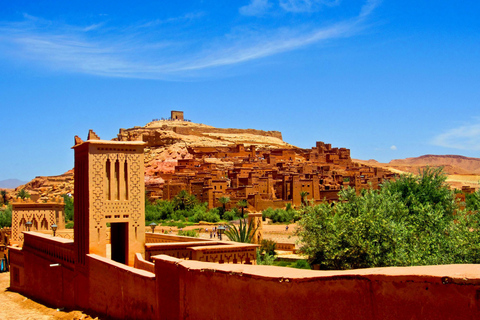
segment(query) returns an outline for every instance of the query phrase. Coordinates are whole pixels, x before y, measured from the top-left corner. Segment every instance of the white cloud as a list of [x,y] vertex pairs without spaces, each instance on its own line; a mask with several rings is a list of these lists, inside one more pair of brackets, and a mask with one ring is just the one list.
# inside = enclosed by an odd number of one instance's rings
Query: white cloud
[[294,12],[311,12],[319,10],[324,6],[329,6],[329,7],[338,5],[340,2],[340,0],[279,0],[279,4],[281,8],[287,11]]
[[268,1],[270,0],[251,0],[251,3],[247,5],[240,8],[239,11],[241,14],[249,16],[257,16],[262,15],[273,5]]
[[457,128],[451,129],[437,136],[432,140],[432,144],[443,147],[465,150],[476,151],[480,151],[480,121],[473,124],[466,124],[461,126]]
[[397,147],[394,145],[393,145],[389,148],[392,150],[397,150]]
[[[181,26],[183,21],[201,18],[204,13],[188,14],[176,18],[140,24],[121,29],[106,27],[101,23],[80,27],[61,24],[25,15],[25,21],[14,23],[0,23],[0,55],[9,55],[18,60],[33,61],[48,68],[81,73],[114,77],[144,78],[153,79],[175,79],[199,75],[206,70],[222,66],[235,65],[289,51],[327,40],[352,36],[362,29],[362,22],[378,2],[370,0],[365,3],[357,17],[322,27],[315,26],[313,22],[292,26],[285,26],[274,29],[257,29],[242,27],[233,28],[232,32],[210,39],[198,39],[194,37],[171,40],[161,37],[162,33],[159,25],[165,26],[165,23],[176,23]],[[269,5],[268,1],[253,0],[248,7],[252,10],[255,6],[259,10]]]

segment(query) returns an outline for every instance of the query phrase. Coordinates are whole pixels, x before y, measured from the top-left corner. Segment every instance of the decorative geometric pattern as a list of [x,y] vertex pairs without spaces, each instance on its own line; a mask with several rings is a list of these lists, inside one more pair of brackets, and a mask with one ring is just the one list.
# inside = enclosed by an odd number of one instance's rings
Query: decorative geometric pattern
[[[129,154],[121,153],[123,151],[132,151],[130,150],[108,150],[111,151],[116,151],[120,153],[115,153],[93,154],[92,177],[91,193],[93,197],[92,201],[92,217],[98,226],[105,217],[111,218],[120,217],[131,217],[133,221],[133,226],[140,227],[142,212],[141,183],[144,183],[143,178],[143,172],[141,172],[140,155],[136,154]],[[107,181],[106,176],[106,164],[108,158],[112,167],[118,159],[121,168],[128,170],[125,176],[129,178],[124,187],[128,187],[128,200],[108,200],[106,196]],[[125,162],[127,163],[126,169]]]
[[[13,202],[12,223],[12,240],[23,242],[23,236],[22,232],[27,230],[25,223],[29,221],[32,223],[31,231],[44,230],[49,230],[50,226],[57,223],[56,218],[58,210],[63,210],[58,205],[58,203],[35,203],[30,201],[30,203],[25,201],[21,202]],[[63,216],[62,212],[59,216]]]
[[105,193],[106,183],[105,175],[107,154],[93,154],[93,162],[92,169],[93,167],[92,178],[92,193],[93,197],[92,202],[92,216],[95,221],[98,225],[104,217],[103,210],[103,206],[105,202]]
[[129,183],[129,198],[131,206],[131,214],[132,218],[135,223],[134,226],[139,226],[139,220],[142,215],[142,211],[141,204],[142,206],[141,197],[141,184],[144,183],[143,174],[140,170],[141,166],[139,161],[141,157],[137,154],[127,154],[128,171]]

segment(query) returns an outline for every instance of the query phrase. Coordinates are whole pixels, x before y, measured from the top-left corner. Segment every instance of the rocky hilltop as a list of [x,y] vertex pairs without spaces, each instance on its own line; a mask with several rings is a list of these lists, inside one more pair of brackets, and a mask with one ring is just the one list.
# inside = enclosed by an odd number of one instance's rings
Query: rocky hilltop
[[[143,126],[138,126],[127,129],[120,129],[117,137],[111,140],[122,141],[143,141],[147,143],[145,150],[145,180],[147,184],[154,184],[163,183],[163,175],[173,173],[178,159],[191,159],[192,155],[188,149],[199,147],[226,148],[241,144],[247,147],[254,145],[259,148],[266,149],[296,149],[296,147],[283,141],[281,131],[267,131],[252,129],[224,129],[182,120],[155,120]],[[64,174],[50,177],[39,176],[26,184],[18,187],[17,191],[24,188],[31,193],[34,199],[43,199],[53,196],[73,192],[73,169]],[[234,165],[231,163],[218,163],[222,165]],[[210,160],[215,163],[215,158]]]
[[193,155],[189,152],[189,148],[201,147],[224,148],[242,144],[246,147],[253,145],[261,149],[297,148],[283,141],[281,132],[277,131],[267,131],[252,129],[224,129],[182,120],[155,120],[142,127],[136,127],[128,129],[120,129],[116,139],[112,139],[119,141],[143,141],[147,143],[145,150],[145,169],[146,173],[145,178],[147,184],[163,182],[162,174],[173,173],[178,159],[191,159]]

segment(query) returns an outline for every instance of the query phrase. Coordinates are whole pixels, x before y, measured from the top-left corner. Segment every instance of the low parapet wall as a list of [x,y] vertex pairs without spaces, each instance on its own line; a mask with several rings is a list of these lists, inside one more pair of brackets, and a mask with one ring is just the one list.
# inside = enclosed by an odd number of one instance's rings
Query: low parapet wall
[[197,242],[178,242],[156,243],[147,243],[145,246],[145,259],[150,260],[152,256],[163,254],[175,257],[181,259],[192,259],[192,252],[191,248],[197,246],[209,246],[218,245],[220,242],[208,241],[200,241],[197,238]]
[[219,263],[248,264],[256,264],[256,249],[259,245],[251,244],[245,244],[233,242],[209,241],[198,241],[196,242],[157,243],[150,243],[145,245],[145,259],[151,261],[153,256],[158,255],[166,255],[185,260],[194,260]]
[[161,281],[157,287],[157,295],[164,298],[159,301],[159,310],[167,310],[162,319],[343,319],[477,319],[480,311],[480,265],[452,265],[417,267],[365,269],[348,271],[315,271],[266,266],[232,265],[222,265],[193,261],[185,261],[166,256],[156,256],[155,261],[155,272]]
[[[160,243],[181,242],[195,242],[199,241],[199,238],[193,237],[174,235],[158,233],[145,232],[145,240],[147,244],[150,243]],[[202,241],[210,241],[207,239],[202,239]]]

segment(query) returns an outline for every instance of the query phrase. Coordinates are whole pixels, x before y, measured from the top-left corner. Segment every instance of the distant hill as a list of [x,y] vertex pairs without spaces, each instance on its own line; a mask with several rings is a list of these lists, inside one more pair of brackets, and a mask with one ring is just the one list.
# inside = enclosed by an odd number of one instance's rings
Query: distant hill
[[389,162],[388,166],[397,167],[401,167],[408,166],[416,168],[420,167],[429,166],[436,167],[440,166],[444,166],[447,173],[452,174],[480,174],[480,159],[456,155],[423,155],[423,156],[411,158],[401,159],[396,159]]
[[7,189],[13,189],[19,186],[27,183],[27,181],[23,181],[16,179],[8,179],[6,180],[1,180],[0,183],[0,188]]
[[462,186],[470,186],[477,189],[480,187],[479,183],[480,179],[480,159],[456,155],[422,155],[424,156],[401,159],[397,159],[393,160],[388,163],[380,163],[374,160],[352,160],[354,161],[363,164],[376,167],[381,167],[397,173],[411,173],[416,174],[427,166],[432,167],[444,167],[444,171],[447,175],[447,181],[451,186],[453,188],[461,189]]

